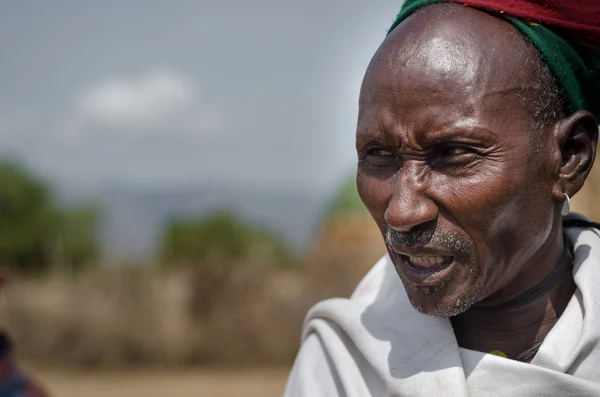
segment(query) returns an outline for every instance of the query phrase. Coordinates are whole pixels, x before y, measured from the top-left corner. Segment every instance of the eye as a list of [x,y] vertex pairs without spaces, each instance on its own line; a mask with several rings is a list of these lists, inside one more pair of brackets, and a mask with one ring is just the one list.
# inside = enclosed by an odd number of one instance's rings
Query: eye
[[437,164],[437,167],[450,167],[455,168],[470,165],[474,165],[475,163],[480,157],[476,149],[468,146],[460,145],[445,145],[440,147],[435,157],[434,164]]
[[371,169],[373,171],[381,172],[384,170],[392,171],[397,169],[400,165],[400,160],[393,150],[381,144],[374,143],[367,146],[362,150],[359,158],[360,166],[363,170]]
[[473,153],[472,151],[467,148],[463,147],[455,146],[450,146],[442,149],[440,154],[444,157],[450,157],[459,156],[471,153]]
[[367,155],[370,156],[389,157],[393,156],[393,154],[391,151],[383,149],[384,148],[372,148],[367,151]]

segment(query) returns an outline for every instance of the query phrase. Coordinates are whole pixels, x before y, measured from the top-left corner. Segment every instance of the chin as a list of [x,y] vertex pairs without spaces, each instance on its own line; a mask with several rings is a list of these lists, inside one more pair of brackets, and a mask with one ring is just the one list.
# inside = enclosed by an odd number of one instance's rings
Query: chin
[[449,285],[440,286],[436,288],[416,286],[402,279],[407,295],[412,306],[419,312],[428,315],[446,318],[456,316],[466,311],[481,299],[480,294],[471,292],[480,290],[477,288],[473,288],[466,292],[453,292],[453,287]]
[[481,279],[476,270],[478,267],[476,263],[465,258],[458,258],[452,255],[453,259],[432,268],[418,269],[408,261],[406,256],[397,253],[390,250],[390,257],[403,284],[407,295],[413,307],[418,311],[424,314],[441,317],[451,317],[461,314],[483,298],[481,283]]

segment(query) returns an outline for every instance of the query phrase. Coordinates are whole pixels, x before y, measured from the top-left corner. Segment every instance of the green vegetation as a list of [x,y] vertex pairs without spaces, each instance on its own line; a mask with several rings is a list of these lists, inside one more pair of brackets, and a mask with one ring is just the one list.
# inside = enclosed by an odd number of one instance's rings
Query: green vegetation
[[293,259],[279,239],[264,229],[257,227],[251,227],[239,221],[239,217],[231,213],[221,211],[206,217],[179,219],[173,219],[166,227],[161,242],[160,255],[162,262],[170,265],[188,263],[199,265],[217,264],[222,267],[228,264],[246,263],[257,260],[264,264],[267,263],[285,267],[293,264]]
[[356,176],[353,174],[343,182],[340,188],[328,207],[326,219],[335,219],[351,217],[362,217],[369,216],[368,212],[358,195],[356,181]]
[[97,234],[96,236],[98,213],[94,208],[59,208],[53,200],[49,186],[43,181],[37,178],[24,168],[8,162],[1,162],[0,167],[0,265],[5,266],[15,271],[29,273],[43,273],[55,268],[67,267],[70,271],[74,271],[96,260],[99,252]]

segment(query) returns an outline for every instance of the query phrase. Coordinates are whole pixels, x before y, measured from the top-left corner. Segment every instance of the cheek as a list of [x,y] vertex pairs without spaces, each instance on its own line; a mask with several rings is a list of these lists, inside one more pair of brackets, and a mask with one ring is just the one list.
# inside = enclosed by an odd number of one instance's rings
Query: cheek
[[450,217],[466,230],[473,229],[476,235],[487,234],[491,225],[500,217],[511,217],[514,210],[515,190],[518,190],[519,181],[515,180],[512,175],[496,170],[478,174],[473,177],[461,179],[439,178],[436,184],[442,192],[438,197],[442,207],[448,210]]
[[552,223],[553,207],[551,199],[551,184],[547,183],[547,178],[534,170],[539,168],[535,165],[527,169],[528,163],[513,161],[497,162],[483,167],[474,175],[468,178],[452,178],[442,175],[437,176],[436,184],[439,188],[438,198],[441,209],[448,219],[466,232],[473,241],[476,247],[479,272],[485,275],[504,273],[510,274],[522,265],[520,258],[526,258],[542,244],[549,232],[548,225]]

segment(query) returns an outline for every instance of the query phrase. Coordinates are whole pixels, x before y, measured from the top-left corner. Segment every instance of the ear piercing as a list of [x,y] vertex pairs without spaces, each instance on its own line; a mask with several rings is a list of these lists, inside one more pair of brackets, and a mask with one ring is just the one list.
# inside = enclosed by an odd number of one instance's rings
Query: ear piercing
[[569,196],[565,193],[563,193],[566,199],[563,203],[563,205],[561,211],[561,215],[564,216],[568,215],[569,214],[571,209],[570,200]]

